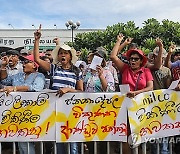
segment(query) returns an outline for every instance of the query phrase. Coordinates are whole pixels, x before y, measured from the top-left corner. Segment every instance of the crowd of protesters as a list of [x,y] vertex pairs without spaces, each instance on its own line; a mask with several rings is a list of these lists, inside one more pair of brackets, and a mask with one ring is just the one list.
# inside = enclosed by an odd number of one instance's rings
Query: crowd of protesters
[[[98,47],[93,51],[89,51],[87,58],[87,62],[81,61],[81,52],[76,50],[65,44],[60,45],[60,39],[55,37],[54,41],[56,44],[55,50],[48,50],[43,53],[39,53],[39,43],[41,36],[41,25],[38,30],[34,32],[34,39],[35,39],[33,52],[30,52],[23,48],[19,53],[17,50],[10,50],[6,52],[1,51],[1,61],[0,73],[1,87],[0,92],[6,92],[8,95],[10,92],[21,91],[40,91],[46,88],[54,90],[57,90],[57,96],[61,96],[66,93],[71,92],[83,92],[81,91],[90,92],[119,92],[119,84],[129,84],[130,90],[127,94],[127,97],[132,98],[141,93],[148,91],[160,89],[167,89],[170,85],[172,81],[180,79],[180,49],[176,49],[176,46],[172,43],[167,52],[164,48],[162,39],[157,38],[156,42],[157,47],[147,55],[133,42],[133,38],[125,38],[122,33],[117,36],[117,40],[108,59],[106,50],[102,47]],[[97,65],[96,70],[89,68],[94,56],[97,56],[103,58],[101,65]],[[23,142],[19,142],[18,147],[20,154],[26,154],[28,149],[27,147],[27,143]],[[78,154],[79,144],[75,142],[70,144],[70,154]],[[57,153],[66,154],[65,145],[61,143],[57,143]],[[89,150],[89,154],[93,154],[93,145],[89,143],[85,143],[85,150]],[[163,144],[161,148],[161,153],[169,153],[168,144]],[[34,143],[30,143],[29,149],[30,154],[35,154]],[[152,153],[156,153],[156,145],[151,145]],[[106,148],[102,148],[98,153],[103,154],[106,152]],[[122,54],[123,49],[128,45],[128,50]],[[179,83],[175,90],[180,90],[180,83]],[[104,147],[104,143],[99,142],[98,145]],[[48,151],[48,147],[45,153],[52,153]]]

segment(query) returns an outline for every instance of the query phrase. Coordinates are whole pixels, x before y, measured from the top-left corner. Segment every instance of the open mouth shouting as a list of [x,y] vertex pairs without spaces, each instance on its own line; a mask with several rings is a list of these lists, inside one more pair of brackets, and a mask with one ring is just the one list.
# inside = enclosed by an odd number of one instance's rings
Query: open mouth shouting
[[64,57],[61,58],[61,63],[66,63],[67,59]]

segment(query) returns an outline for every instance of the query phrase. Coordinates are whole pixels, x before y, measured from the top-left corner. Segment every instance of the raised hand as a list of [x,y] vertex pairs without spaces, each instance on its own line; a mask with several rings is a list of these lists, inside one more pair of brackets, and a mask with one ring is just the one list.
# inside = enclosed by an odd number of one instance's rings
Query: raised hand
[[97,72],[99,77],[101,77],[102,74],[103,76],[103,68],[99,65],[97,65],[96,68]]
[[175,51],[176,47],[176,45],[172,44],[171,44],[169,48],[169,52],[171,53]]
[[124,36],[122,33],[119,33],[119,35],[117,35],[117,41],[121,41],[120,42],[123,40]]
[[132,42],[133,38],[128,37],[124,42],[127,46],[128,45]]
[[38,29],[34,32],[34,36],[35,40],[39,40],[41,36],[41,25],[40,23],[39,29]]
[[60,45],[60,38],[57,37],[53,39],[53,43],[56,43],[56,45]]
[[156,38],[156,43],[159,47],[163,47],[163,42],[160,38]]
[[1,59],[2,61],[2,65],[1,63],[2,67],[6,67],[7,66],[9,62],[9,58],[7,56],[3,56]]

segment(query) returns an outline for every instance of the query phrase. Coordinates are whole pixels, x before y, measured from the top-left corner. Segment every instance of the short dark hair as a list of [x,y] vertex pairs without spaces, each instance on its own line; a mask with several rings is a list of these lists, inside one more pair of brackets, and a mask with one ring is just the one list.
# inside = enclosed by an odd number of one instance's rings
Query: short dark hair
[[0,56],[2,57],[6,56],[6,52],[1,52]]
[[9,50],[5,53],[8,55],[18,55],[19,57],[19,54],[20,56],[19,51],[15,50]]

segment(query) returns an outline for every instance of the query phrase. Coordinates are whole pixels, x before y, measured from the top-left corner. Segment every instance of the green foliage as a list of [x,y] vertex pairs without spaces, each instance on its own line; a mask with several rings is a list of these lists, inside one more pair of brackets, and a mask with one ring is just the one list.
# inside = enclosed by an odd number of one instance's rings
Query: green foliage
[[81,60],[85,61],[86,63],[87,61],[87,57],[89,50],[85,48],[81,50]]
[[108,52],[109,53],[110,53],[116,41],[117,36],[119,33],[123,33],[123,34],[126,38],[130,37],[134,38],[133,42],[137,43],[142,50],[147,54],[152,51],[155,47],[156,45],[154,40],[158,37],[162,39],[165,48],[168,49],[169,46],[171,42],[173,42],[178,45],[180,45],[180,23],[167,20],[163,20],[162,23],[153,18],[152,18],[145,21],[143,23],[143,27],[141,28],[137,27],[134,22],[135,21],[129,21],[126,23],[118,23],[111,26],[107,26],[105,30],[98,31],[94,32],[81,33],[77,34],[75,38],[73,43],[69,42],[68,41],[68,45],[73,46],[76,50],[80,50],[82,51],[82,55],[81,59],[86,60],[87,53],[91,50],[93,50],[100,46],[104,47]]
[[[142,49],[146,54],[147,51],[151,51],[156,47],[156,43],[154,42],[156,42],[154,38],[146,38],[148,39],[144,39],[142,43],[141,42]],[[145,51],[144,51],[145,49],[149,49]]]

